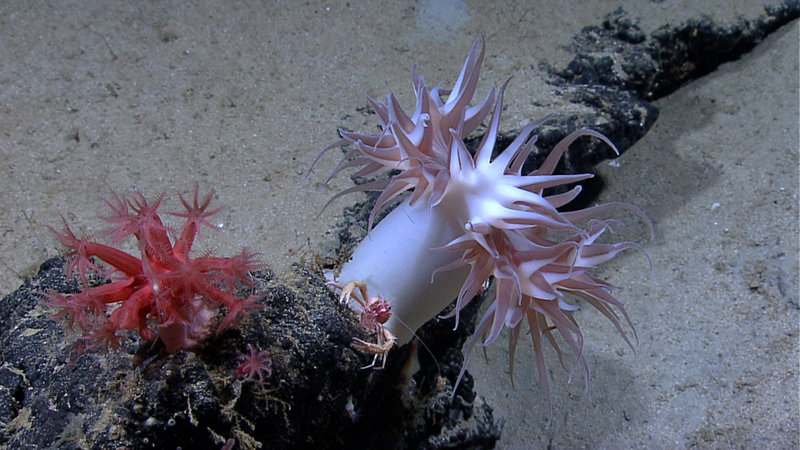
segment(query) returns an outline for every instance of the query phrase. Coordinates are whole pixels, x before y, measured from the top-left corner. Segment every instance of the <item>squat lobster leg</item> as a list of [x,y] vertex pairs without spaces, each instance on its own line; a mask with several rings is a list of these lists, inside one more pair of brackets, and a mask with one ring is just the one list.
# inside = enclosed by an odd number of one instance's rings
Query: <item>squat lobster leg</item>
[[360,318],[360,324],[366,331],[376,334],[377,343],[370,343],[354,337],[352,345],[355,349],[376,355],[372,363],[363,369],[375,367],[378,357],[382,358],[381,369],[385,367],[386,357],[396,341],[396,337],[383,326],[391,316],[391,305],[379,296],[370,298],[368,294],[366,284],[359,281],[351,281],[343,286],[334,282],[327,283],[329,287],[333,287],[341,290],[339,301],[346,304],[353,298],[361,307]]
[[381,369],[385,368],[386,359],[389,352],[395,343],[396,339],[387,329],[382,326],[377,334],[377,343],[373,344],[356,338],[353,339],[352,347],[358,350],[374,354],[375,356],[372,363],[370,365],[362,367],[362,369],[372,368],[376,366],[379,355],[382,359]]
[[[339,298],[339,302],[346,305],[351,299],[355,299],[357,303],[363,307],[366,306],[368,297],[366,284],[359,281],[350,281],[343,286],[335,282],[331,282],[327,283],[328,286],[336,288],[342,291]],[[359,290],[360,298],[356,295],[352,295],[357,288]]]

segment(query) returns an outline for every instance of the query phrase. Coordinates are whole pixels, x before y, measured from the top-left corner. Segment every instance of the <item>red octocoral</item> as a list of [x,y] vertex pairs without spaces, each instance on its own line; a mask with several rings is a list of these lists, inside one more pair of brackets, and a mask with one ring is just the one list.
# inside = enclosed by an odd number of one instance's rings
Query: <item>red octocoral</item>
[[258,377],[259,381],[263,382],[264,378],[271,376],[271,372],[272,362],[268,350],[263,350],[258,352],[253,348],[251,344],[247,344],[249,355],[241,355],[239,359],[243,362],[236,368],[236,375],[245,380],[251,380],[254,376]]
[[[169,214],[187,219],[174,243],[169,239],[170,229],[163,224],[157,211],[164,198],[163,193],[151,203],[138,191],[129,200],[114,194],[114,200],[106,202],[112,214],[101,218],[113,225],[107,234],[117,244],[133,235],[137,239],[140,254],[138,258],[113,247],[95,242],[90,238],[77,238],[62,217],[64,232],[51,229],[59,241],[70,250],[66,255],[75,257],[66,268],[68,276],[77,269],[84,288],[80,293],[69,296],[53,292],[47,294],[51,305],[59,309],[54,318],[67,317],[70,329],[76,325],[80,328],[89,347],[119,348],[120,330],[137,331],[142,339],[150,340],[156,337],[162,340],[169,352],[193,346],[210,335],[218,321],[216,317],[221,305],[226,310],[225,317],[217,328],[218,332],[235,323],[241,314],[246,315],[249,309],[259,307],[257,295],[242,300],[235,295],[234,286],[237,280],[253,285],[247,276],[249,271],[265,266],[255,259],[255,255],[244,249],[240,254],[230,258],[214,257],[207,254],[193,259],[190,255],[195,237],[199,237],[201,225],[213,227],[206,219],[220,210],[207,210],[213,196],[213,191],[200,203],[196,185],[192,204],[178,194],[187,212]],[[113,282],[89,288],[86,270],[99,271],[91,257],[104,261],[114,269],[110,272]]]

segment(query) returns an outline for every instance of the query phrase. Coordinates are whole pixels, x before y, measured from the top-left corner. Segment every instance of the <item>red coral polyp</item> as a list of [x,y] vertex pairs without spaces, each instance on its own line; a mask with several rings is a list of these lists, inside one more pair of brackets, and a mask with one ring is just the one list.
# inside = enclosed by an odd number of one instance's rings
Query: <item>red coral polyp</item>
[[[159,338],[170,352],[192,347],[210,335],[216,327],[218,332],[236,323],[240,315],[247,315],[249,310],[260,306],[258,296],[238,298],[234,290],[238,281],[252,285],[248,272],[266,266],[257,261],[254,254],[245,249],[238,255],[228,258],[205,255],[193,258],[191,250],[202,225],[214,228],[206,219],[218,212],[219,208],[207,211],[214,194],[213,190],[201,203],[196,185],[192,204],[179,196],[187,212],[169,213],[187,219],[174,242],[170,239],[171,229],[163,224],[158,210],[165,196],[161,194],[151,203],[138,191],[128,199],[115,194],[113,200],[105,200],[112,213],[101,218],[113,226],[105,233],[116,245],[132,236],[137,239],[139,251],[139,258],[111,246],[96,242],[91,238],[77,238],[63,218],[63,231],[51,230],[73,259],[65,268],[68,276],[77,270],[83,288],[80,293],[69,296],[54,292],[48,293],[49,305],[59,310],[53,318],[67,318],[69,328],[80,327],[87,347],[120,348],[121,330],[136,331],[143,340]],[[111,267],[112,282],[90,288],[86,271],[100,271],[91,258],[99,259]],[[218,326],[217,315],[224,308],[224,318]]]
[[265,377],[271,377],[271,372],[272,362],[268,350],[263,350],[258,352],[253,348],[251,344],[247,344],[249,354],[242,355],[239,357],[242,362],[236,369],[236,375],[245,380],[251,380],[256,375],[261,383]]

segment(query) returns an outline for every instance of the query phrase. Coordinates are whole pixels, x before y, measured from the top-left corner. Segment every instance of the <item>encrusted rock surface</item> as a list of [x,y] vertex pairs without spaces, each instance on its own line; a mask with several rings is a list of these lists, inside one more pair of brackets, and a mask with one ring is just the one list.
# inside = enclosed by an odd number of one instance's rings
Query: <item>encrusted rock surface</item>
[[637,97],[650,101],[660,98],[674,91],[687,82],[709,73],[725,62],[735,60],[758,44],[768,35],[800,15],[800,1],[788,0],[778,5],[766,5],[762,16],[750,18],[739,18],[735,23],[718,23],[709,17],[700,17],[676,26],[665,25],[648,36],[630,20],[622,7],[606,18],[601,25],[586,27],[576,38],[571,49],[577,54],[564,70],[554,71],[555,75],[566,83],[581,85],[603,85],[633,92]]
[[[385,370],[361,369],[373,359],[350,348],[353,336],[368,339],[350,310],[337,302],[324,285],[324,280],[297,265],[293,278],[278,284],[267,271],[253,274],[255,293],[262,294],[264,307],[242,320],[239,327],[213,337],[194,350],[166,354],[159,344],[142,343],[138,338],[125,340],[122,352],[105,354],[91,352],[76,356],[71,345],[76,337],[65,335],[62,325],[50,319],[47,308],[42,306],[42,291],[76,292],[78,284],[63,275],[64,259],[54,258],[42,264],[39,274],[0,302],[2,363],[0,370],[0,412],[3,425],[0,444],[13,448],[34,447],[73,448],[220,448],[231,438],[239,448],[460,448],[491,447],[501,433],[488,406],[473,393],[471,377],[467,376],[452,399],[452,386],[461,365],[460,346],[472,327],[451,333],[452,324],[436,321],[418,332],[428,349],[407,346],[393,353]],[[239,380],[234,372],[248,343],[271,353],[273,374],[263,382]]]

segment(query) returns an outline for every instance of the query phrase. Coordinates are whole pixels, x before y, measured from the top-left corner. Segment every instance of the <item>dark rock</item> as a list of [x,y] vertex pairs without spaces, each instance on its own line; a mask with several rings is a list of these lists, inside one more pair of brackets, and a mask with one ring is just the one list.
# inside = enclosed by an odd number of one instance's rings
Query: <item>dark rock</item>
[[[489,448],[500,436],[489,407],[473,393],[471,377],[467,376],[454,397],[451,390],[461,364],[460,346],[471,330],[468,325],[453,334],[452,323],[436,322],[418,332],[429,351],[411,345],[392,351],[385,370],[360,369],[373,359],[350,348],[353,337],[367,338],[350,309],[337,303],[320,278],[299,265],[285,284],[278,284],[267,271],[252,274],[256,287],[243,295],[262,294],[264,308],[254,311],[236,327],[210,339],[192,351],[183,350],[168,355],[160,345],[133,338],[124,341],[122,352],[106,354],[90,353],[75,355],[61,324],[51,321],[41,291],[77,292],[78,284],[63,275],[64,259],[55,258],[43,263],[38,274],[0,303],[0,342],[4,364],[0,370],[0,444],[9,448],[36,447],[67,448],[220,448],[230,438],[241,448]],[[246,350],[248,345],[271,352],[272,374],[262,382],[238,379],[234,372]]]
[[735,60],[750,50],[772,32],[800,16],[800,1],[788,0],[777,6],[766,6],[764,15],[752,19],[740,18],[736,23],[718,23],[708,16],[694,19],[677,26],[664,26],[646,37],[621,8],[605,19],[600,27],[586,27],[576,38],[572,48],[577,54],[565,69],[554,73],[560,80],[555,84],[600,85],[632,91],[640,98],[651,101],[673,92],[685,83],[711,72],[722,63]]

